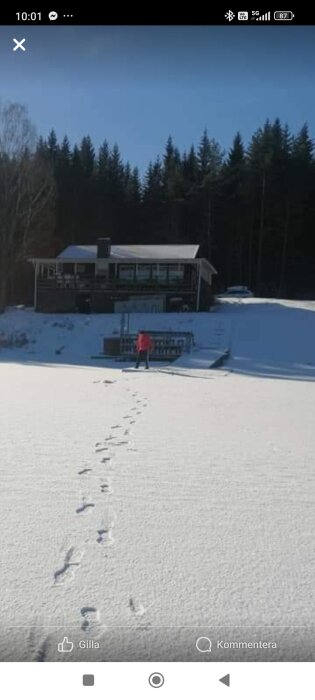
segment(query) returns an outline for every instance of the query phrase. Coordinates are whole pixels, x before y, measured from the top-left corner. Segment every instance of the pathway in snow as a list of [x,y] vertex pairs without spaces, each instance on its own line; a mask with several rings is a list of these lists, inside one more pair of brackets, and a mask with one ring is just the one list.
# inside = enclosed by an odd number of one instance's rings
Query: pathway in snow
[[[211,371],[197,368],[154,367],[151,372],[122,372],[117,368],[37,365],[7,362],[0,366],[3,399],[0,405],[2,432],[0,469],[2,478],[1,529],[3,558],[1,585],[5,602],[2,621],[10,637],[0,638],[1,659],[48,661],[58,658],[57,645],[66,633],[76,643],[76,652],[61,660],[201,659],[196,655],[195,638],[202,633],[243,640],[252,636],[279,641],[277,657],[311,661],[313,654],[311,621],[315,614],[313,591],[315,560],[313,553],[315,489],[313,416],[315,411],[312,362],[312,323],[307,344],[301,341],[302,330],[306,337],[311,310],[298,317],[299,336],[292,342],[293,332],[284,325],[291,318],[288,308],[278,317],[275,309],[262,307],[261,317],[254,308],[223,309],[222,316],[232,314],[235,321],[229,371]],[[90,652],[77,646],[80,640],[97,639],[101,649]],[[279,350],[273,336],[282,318],[284,324],[281,332],[286,341]],[[269,346],[265,338],[266,329],[271,332]],[[276,656],[266,653],[265,660]]]

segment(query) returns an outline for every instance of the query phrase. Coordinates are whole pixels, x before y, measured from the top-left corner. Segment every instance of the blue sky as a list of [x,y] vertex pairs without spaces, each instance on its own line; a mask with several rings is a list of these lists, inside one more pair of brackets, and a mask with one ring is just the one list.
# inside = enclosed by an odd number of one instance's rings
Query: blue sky
[[[124,157],[143,172],[149,161],[162,153],[169,133],[181,150],[189,148],[192,142],[197,144],[204,128],[228,151],[236,131],[240,130],[246,143],[256,128],[268,118],[280,117],[295,133],[306,120],[315,137],[315,27],[231,26],[211,27],[57,27],[0,27],[1,100],[18,101],[28,106],[30,116],[40,133],[46,136],[53,126],[60,141],[66,132],[72,144],[88,133],[97,147],[106,138],[112,146],[116,140]],[[12,51],[13,37],[26,39],[26,52]]]

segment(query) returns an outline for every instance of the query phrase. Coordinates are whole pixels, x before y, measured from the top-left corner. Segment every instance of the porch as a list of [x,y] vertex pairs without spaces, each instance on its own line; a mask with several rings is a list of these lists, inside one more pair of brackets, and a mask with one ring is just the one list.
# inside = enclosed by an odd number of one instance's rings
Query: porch
[[56,262],[53,264],[41,263],[38,268],[36,277],[38,289],[67,289],[87,291],[121,291],[125,293],[141,293],[145,292],[154,293],[170,291],[175,292],[185,291],[190,292],[196,291],[198,282],[198,273],[195,265],[155,263],[137,264],[139,263],[92,264],[64,263]]

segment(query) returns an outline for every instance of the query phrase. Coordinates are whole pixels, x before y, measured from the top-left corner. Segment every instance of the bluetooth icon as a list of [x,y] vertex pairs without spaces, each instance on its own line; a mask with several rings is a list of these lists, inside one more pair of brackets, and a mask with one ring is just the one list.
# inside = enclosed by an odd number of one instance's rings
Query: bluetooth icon
[[235,13],[234,15],[233,11],[229,10],[230,11],[226,12],[225,17],[230,23],[235,17]]

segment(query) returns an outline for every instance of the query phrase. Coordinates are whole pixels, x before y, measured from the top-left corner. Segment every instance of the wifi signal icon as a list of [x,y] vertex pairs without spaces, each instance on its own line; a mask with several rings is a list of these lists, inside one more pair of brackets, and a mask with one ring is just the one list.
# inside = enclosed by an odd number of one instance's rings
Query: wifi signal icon
[[271,19],[271,13],[270,11],[266,13],[255,18],[257,22],[258,21],[270,21]]

